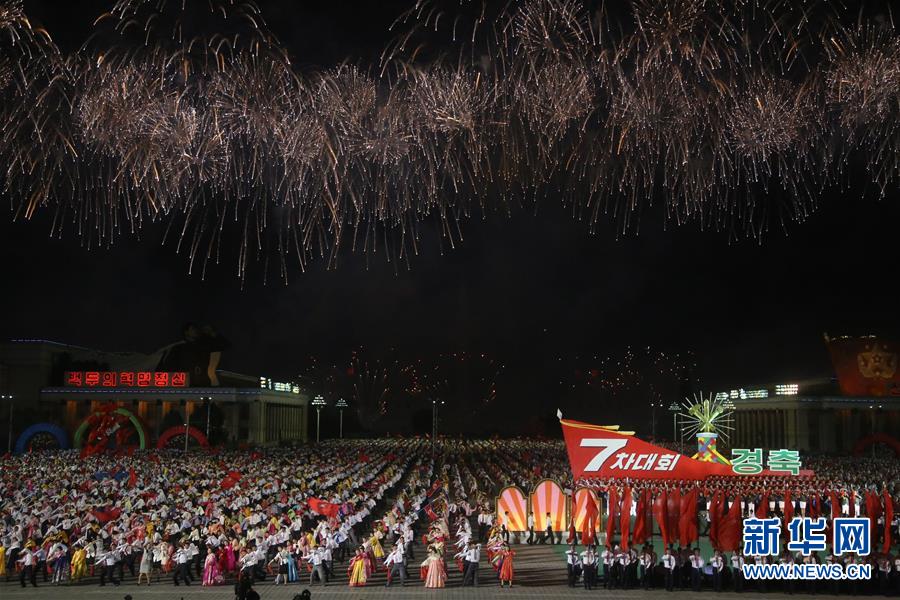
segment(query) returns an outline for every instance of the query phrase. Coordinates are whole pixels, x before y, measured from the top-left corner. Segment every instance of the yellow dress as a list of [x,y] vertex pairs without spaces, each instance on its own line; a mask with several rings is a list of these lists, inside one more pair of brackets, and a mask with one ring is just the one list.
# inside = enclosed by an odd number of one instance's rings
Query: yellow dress
[[365,585],[367,578],[365,568],[365,560],[360,556],[355,556],[350,570],[349,585],[351,587],[360,587]]
[[6,577],[6,558],[5,553],[6,555],[5,547],[0,543],[0,577]]
[[71,564],[71,579],[73,582],[79,580],[86,575],[87,571],[86,566],[86,549],[80,548],[73,553]]
[[372,548],[374,556],[379,559],[384,558],[384,553],[378,537],[377,535],[373,535],[370,540],[370,544]]

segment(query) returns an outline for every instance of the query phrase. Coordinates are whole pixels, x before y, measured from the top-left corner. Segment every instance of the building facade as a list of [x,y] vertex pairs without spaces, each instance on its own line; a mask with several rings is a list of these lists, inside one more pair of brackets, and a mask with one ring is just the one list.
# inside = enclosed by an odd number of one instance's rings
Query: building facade
[[0,344],[0,394],[2,402],[0,418],[6,417],[8,447],[12,446],[20,434],[35,423],[46,423],[60,427],[74,444],[79,429],[88,417],[104,406],[124,409],[143,430],[147,447],[153,445],[167,429],[179,426],[196,428],[214,443],[260,445],[307,442],[309,397],[295,385],[274,382],[264,377],[256,377],[218,370],[218,386],[195,387],[184,373],[157,372],[158,355],[106,352],[43,340],[14,340]]
[[855,397],[842,395],[836,381],[829,379],[821,379],[757,387],[719,392],[718,398],[728,398],[734,407],[734,428],[727,446],[740,448],[793,449],[816,453],[850,453],[860,442],[878,434],[900,439],[900,397],[893,396],[871,397]]

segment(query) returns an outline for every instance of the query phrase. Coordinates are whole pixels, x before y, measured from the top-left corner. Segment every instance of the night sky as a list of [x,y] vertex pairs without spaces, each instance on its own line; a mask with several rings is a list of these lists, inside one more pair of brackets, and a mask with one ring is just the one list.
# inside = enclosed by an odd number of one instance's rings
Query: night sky
[[[0,242],[6,282],[0,295],[0,336],[50,339],[108,350],[151,351],[177,339],[183,321],[211,323],[234,344],[222,363],[223,368],[290,379],[309,353],[339,361],[360,345],[376,353],[392,346],[408,356],[447,351],[489,352],[507,365],[496,401],[504,422],[494,425],[497,431],[515,433],[527,419],[519,414],[553,415],[558,404],[572,417],[589,419],[612,410],[625,426],[641,428],[649,413],[635,402],[589,407],[568,402],[546,374],[554,359],[575,354],[619,355],[630,345],[670,352],[692,351],[696,357],[695,390],[706,391],[832,374],[821,333],[900,335],[896,293],[900,193],[880,200],[851,189],[826,191],[819,209],[805,223],[773,228],[761,240],[730,241],[727,233],[702,231],[695,225],[665,227],[660,210],[645,212],[640,233],[617,239],[614,223],[603,222],[594,236],[564,208],[549,201],[506,217],[475,218],[465,226],[462,246],[441,251],[433,238],[409,266],[384,262],[383,258],[345,255],[334,271],[317,262],[305,275],[294,269],[288,286],[275,279],[264,286],[252,274],[242,288],[230,262],[214,268],[206,281],[187,273],[187,257],[176,255],[174,245],[160,246],[160,228],[144,231],[142,240],[123,238],[111,249],[85,250],[73,235],[50,240],[47,214],[25,223],[0,218]],[[263,13],[297,64],[328,66],[344,60],[371,62],[391,36],[386,28],[407,3],[339,2],[330,3],[262,2]],[[25,1],[29,16],[46,27],[64,50],[75,50],[106,3],[93,1],[73,3]]]

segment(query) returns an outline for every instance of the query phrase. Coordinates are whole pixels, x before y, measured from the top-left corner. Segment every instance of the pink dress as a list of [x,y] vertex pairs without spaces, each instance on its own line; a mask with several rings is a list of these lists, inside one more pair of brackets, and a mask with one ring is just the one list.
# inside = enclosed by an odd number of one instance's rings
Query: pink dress
[[447,577],[447,575],[443,560],[439,557],[432,557],[429,562],[425,585],[426,588],[444,588]]
[[236,571],[236,565],[235,554],[233,546],[229,544],[226,548],[225,551],[227,570],[230,574]]
[[219,571],[215,553],[210,552],[205,559],[202,585],[207,586],[215,585],[218,583],[219,575]]

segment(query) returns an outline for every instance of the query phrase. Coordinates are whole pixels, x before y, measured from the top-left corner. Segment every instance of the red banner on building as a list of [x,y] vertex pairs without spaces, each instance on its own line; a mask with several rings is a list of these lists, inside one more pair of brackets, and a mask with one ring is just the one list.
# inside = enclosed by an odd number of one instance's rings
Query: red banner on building
[[900,348],[896,343],[885,341],[874,336],[829,338],[826,334],[825,339],[842,393],[848,396],[900,396]]
[[103,387],[110,388],[135,387],[139,388],[154,387],[189,387],[188,373],[184,372],[130,371],[65,371],[64,376],[64,382],[67,387]]

